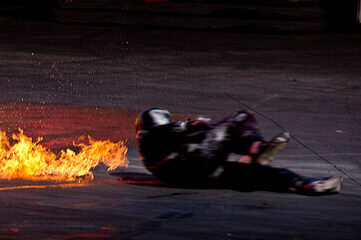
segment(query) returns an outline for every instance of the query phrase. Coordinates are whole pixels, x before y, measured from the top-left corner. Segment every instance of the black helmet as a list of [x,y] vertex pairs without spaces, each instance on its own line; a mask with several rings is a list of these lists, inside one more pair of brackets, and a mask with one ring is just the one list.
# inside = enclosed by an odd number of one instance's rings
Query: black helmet
[[166,110],[161,108],[151,108],[139,114],[135,122],[135,125],[136,131],[149,129],[153,127],[159,126],[171,123],[170,113]]

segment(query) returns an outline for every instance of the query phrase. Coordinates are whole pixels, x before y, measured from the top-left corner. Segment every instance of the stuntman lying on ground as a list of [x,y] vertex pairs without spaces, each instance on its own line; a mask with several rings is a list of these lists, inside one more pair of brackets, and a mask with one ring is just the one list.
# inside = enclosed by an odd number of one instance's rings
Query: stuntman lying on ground
[[[288,142],[290,137],[289,133],[284,132],[275,137],[270,142],[265,141],[260,133],[259,128],[252,113],[245,111],[239,111],[217,123],[213,123],[208,119],[189,120],[182,122],[172,122],[169,111],[161,108],[152,108],[140,113],[135,123],[140,154],[145,167],[154,175],[161,180],[173,185],[184,186],[198,186],[212,179],[222,186],[236,188],[265,189],[281,191],[291,191],[303,194],[317,194],[338,193],[341,187],[343,179],[339,176],[335,176],[323,178],[312,178],[301,176],[289,170],[280,168],[274,168],[268,165],[277,153],[284,149]],[[231,152],[237,154],[250,157],[252,163],[231,162],[226,160]]]

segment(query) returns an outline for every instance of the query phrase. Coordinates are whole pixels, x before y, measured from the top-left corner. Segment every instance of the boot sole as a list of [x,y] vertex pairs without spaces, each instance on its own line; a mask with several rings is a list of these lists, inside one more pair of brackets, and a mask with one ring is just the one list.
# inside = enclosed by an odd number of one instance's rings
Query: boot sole
[[289,141],[290,137],[289,133],[285,132],[284,132],[272,139],[269,145],[259,156],[255,161],[254,163],[262,165],[267,165],[273,160],[275,156],[285,148]]
[[317,181],[316,183],[312,184],[312,188],[314,192],[318,193],[322,193],[326,192],[331,193],[338,193],[340,190],[342,186],[343,180],[343,178],[339,176],[334,176],[324,181]]

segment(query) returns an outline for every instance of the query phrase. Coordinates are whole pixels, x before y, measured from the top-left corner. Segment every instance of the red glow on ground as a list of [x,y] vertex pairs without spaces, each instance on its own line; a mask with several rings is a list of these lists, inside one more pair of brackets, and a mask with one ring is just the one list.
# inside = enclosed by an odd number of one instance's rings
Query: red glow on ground
[[101,233],[75,233],[77,234],[72,234],[64,236],[54,236],[54,239],[61,240],[76,239],[80,238],[81,239],[98,239],[114,237],[113,235]]
[[101,203],[99,202],[90,202],[88,203],[80,203],[74,204],[71,206],[76,207],[81,207],[90,206],[94,206],[101,205]]
[[12,190],[27,189],[36,189],[53,188],[66,188],[81,187],[88,186],[91,184],[83,183],[68,183],[66,184],[62,184],[44,185],[25,185],[21,186],[5,187],[0,187],[0,191]]
[[126,184],[144,185],[164,185],[165,183],[161,181],[157,180],[147,180],[137,179],[133,180],[125,179],[120,178],[120,179],[117,180],[119,181]]
[[103,226],[99,228],[101,230],[113,232],[118,232],[119,230],[119,228],[111,226]]
[[16,228],[5,228],[2,230],[6,231],[15,232],[19,232],[20,230]]

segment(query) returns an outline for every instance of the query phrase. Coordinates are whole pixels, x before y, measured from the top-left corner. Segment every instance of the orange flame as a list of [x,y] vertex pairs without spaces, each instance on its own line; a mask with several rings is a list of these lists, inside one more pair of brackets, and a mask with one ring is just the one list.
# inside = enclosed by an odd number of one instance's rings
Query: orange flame
[[126,157],[127,149],[123,141],[114,143],[108,140],[104,141],[97,141],[88,136],[89,144],[82,143],[74,146],[80,147],[80,152],[76,153],[70,149],[62,150],[57,154],[39,144],[42,138],[39,138],[33,142],[32,138],[23,134],[23,130],[19,128],[19,133],[13,134],[11,140],[7,137],[5,132],[0,131],[0,179],[9,179],[17,178],[31,180],[45,180],[68,181],[75,181],[82,178],[93,179],[93,175],[90,169],[95,167],[101,162],[108,166],[108,170],[113,170],[120,166],[128,166],[128,161]]

